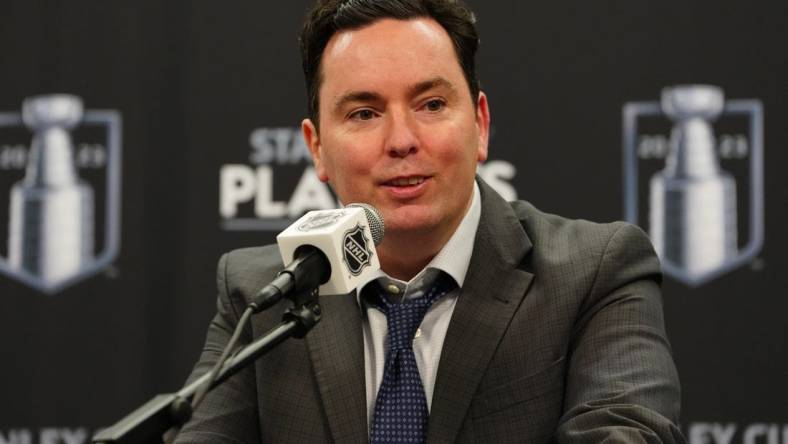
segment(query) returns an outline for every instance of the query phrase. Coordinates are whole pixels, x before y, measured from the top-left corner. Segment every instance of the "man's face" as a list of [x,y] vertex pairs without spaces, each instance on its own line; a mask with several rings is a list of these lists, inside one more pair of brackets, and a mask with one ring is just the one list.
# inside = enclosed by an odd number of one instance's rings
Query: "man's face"
[[343,203],[363,202],[373,205],[382,212],[388,233],[433,233],[439,235],[456,228],[469,205],[477,163],[486,159],[489,122],[489,115],[486,97],[481,93],[475,107],[449,35],[437,22],[427,18],[408,20],[383,19],[361,29],[341,31],[332,37],[325,49],[322,60],[322,84],[319,91],[319,135],[311,121],[305,119],[302,128],[320,179],[329,182]]

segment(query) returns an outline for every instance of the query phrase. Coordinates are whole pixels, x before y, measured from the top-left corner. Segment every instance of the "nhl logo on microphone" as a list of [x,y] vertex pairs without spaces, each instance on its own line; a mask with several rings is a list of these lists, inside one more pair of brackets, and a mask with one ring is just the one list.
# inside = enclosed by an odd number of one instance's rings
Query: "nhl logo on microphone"
[[371,228],[364,209],[360,207],[349,206],[342,209],[310,211],[276,237],[283,263],[288,264],[292,262],[298,249],[306,245],[316,248],[326,256],[331,268],[330,280],[319,287],[320,294],[326,295],[345,294],[356,289],[360,282],[365,282],[379,270],[380,266],[373,241],[376,235]]
[[306,232],[331,226],[344,216],[344,212],[335,210],[333,211],[316,211],[304,222],[298,225],[298,230]]
[[357,225],[354,229],[345,233],[343,242],[344,248],[343,260],[348,269],[352,275],[357,276],[360,274],[364,267],[369,265],[372,255],[369,246],[369,241],[364,234],[364,227]]

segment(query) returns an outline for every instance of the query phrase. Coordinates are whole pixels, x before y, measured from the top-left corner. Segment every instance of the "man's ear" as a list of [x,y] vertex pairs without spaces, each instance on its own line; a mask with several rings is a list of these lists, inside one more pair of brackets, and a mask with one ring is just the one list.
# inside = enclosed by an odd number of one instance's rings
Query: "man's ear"
[[490,113],[488,101],[486,95],[480,91],[477,101],[476,114],[476,122],[479,138],[477,154],[477,162],[484,162],[488,156],[489,131],[490,125]]
[[318,131],[313,122],[309,119],[304,119],[301,124],[302,135],[311,155],[318,178],[323,182],[328,182],[329,178],[322,161],[322,148]]

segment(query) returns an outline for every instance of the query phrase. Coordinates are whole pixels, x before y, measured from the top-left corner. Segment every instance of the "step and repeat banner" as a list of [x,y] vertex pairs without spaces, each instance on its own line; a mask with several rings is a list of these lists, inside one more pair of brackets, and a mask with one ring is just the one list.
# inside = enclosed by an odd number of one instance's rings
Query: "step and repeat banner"
[[[306,210],[336,207],[336,197],[316,177],[298,127],[307,107],[296,40],[308,1],[272,2],[105,1],[39,2],[4,0],[0,6],[0,364],[0,444],[85,443],[98,428],[111,424],[156,394],[178,390],[197,357],[215,307],[215,264],[222,251],[273,242],[275,235]],[[788,273],[784,272],[788,208],[788,125],[787,2],[540,2],[471,0],[480,27],[479,75],[493,112],[490,158],[478,172],[507,199],[526,199],[545,211],[598,221],[627,220],[649,232],[663,263],[666,322],[682,384],[682,429],[691,443],[788,444]]]

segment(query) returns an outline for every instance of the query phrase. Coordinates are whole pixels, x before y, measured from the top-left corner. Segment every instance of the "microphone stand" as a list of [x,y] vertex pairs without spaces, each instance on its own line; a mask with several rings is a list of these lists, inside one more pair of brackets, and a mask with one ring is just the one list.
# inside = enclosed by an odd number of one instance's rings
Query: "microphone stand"
[[[210,371],[176,393],[159,394],[110,427],[102,430],[93,437],[92,443],[122,443],[163,442],[164,434],[177,429],[188,421],[192,413],[191,400],[197,390],[209,377]],[[220,371],[215,381],[207,390],[212,389],[290,337],[303,338],[321,319],[322,312],[317,300],[317,288],[292,296],[294,306],[285,311],[281,323],[228,359]]]

